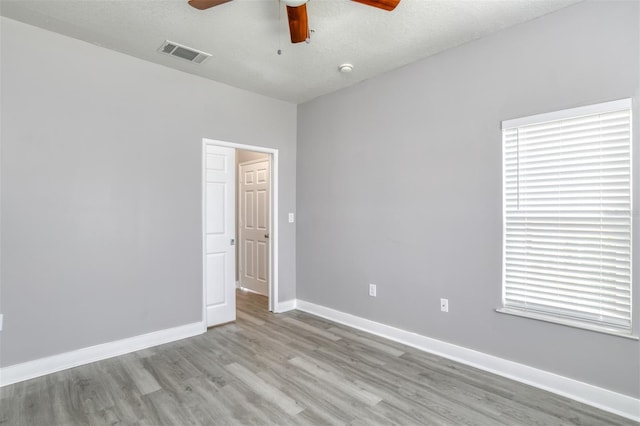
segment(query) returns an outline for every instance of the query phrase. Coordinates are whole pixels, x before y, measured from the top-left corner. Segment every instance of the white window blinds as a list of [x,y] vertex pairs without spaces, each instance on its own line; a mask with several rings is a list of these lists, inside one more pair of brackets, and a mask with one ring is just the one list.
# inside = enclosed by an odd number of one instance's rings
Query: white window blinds
[[631,333],[631,102],[629,99],[503,122],[504,210],[504,244],[503,307],[507,310],[578,322]]

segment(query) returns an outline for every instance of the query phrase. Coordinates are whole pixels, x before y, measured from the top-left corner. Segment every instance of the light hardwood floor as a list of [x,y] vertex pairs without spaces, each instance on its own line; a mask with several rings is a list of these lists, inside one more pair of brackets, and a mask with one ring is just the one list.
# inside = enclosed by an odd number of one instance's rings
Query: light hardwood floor
[[210,329],[203,335],[53,374],[0,389],[0,425],[264,425],[337,424],[366,425],[631,425],[635,423],[571,400],[296,311],[278,315],[268,314],[266,297],[238,291],[238,322]]

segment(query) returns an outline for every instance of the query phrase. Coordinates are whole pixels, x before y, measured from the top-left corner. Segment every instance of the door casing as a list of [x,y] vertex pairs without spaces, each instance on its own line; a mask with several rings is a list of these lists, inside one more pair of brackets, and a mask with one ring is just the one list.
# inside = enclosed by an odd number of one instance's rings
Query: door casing
[[[265,153],[270,154],[271,158],[270,179],[270,205],[271,213],[270,217],[269,262],[269,311],[276,313],[281,312],[278,300],[278,259],[279,255],[278,244],[279,240],[278,223],[278,195],[279,154],[278,149],[203,138],[202,142],[201,159],[201,215],[202,219],[201,224],[201,233],[202,239],[201,246],[202,274],[203,278],[202,283],[203,292],[202,299],[202,314],[203,322],[206,330],[206,284],[205,280],[206,256],[205,207],[205,195],[206,169],[205,165],[206,155],[206,145],[212,145]],[[236,213],[234,204],[234,214]]]

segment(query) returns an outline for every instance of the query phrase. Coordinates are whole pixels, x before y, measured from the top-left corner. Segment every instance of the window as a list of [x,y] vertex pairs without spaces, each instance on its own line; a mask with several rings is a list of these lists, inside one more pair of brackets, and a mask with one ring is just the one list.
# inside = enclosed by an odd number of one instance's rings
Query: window
[[503,146],[503,219],[504,223],[503,306],[499,311],[620,334],[631,334],[631,99],[605,103],[502,122]]

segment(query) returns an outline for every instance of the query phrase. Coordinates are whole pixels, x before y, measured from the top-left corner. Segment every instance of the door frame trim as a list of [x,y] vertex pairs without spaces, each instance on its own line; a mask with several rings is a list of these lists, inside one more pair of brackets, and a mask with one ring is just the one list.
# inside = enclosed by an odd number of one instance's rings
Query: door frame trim
[[[206,146],[210,145],[265,153],[270,154],[271,167],[270,174],[271,206],[270,224],[271,226],[269,254],[269,311],[276,313],[280,312],[278,297],[278,286],[279,268],[278,261],[279,255],[278,208],[278,192],[279,182],[278,178],[279,170],[279,151],[278,149],[211,139],[207,138],[202,138],[201,157],[201,228],[202,244],[201,248],[202,270],[202,285],[203,289],[202,298],[202,316],[206,331],[206,293],[205,270],[206,266],[205,259],[206,242],[205,225],[205,208],[204,185],[206,178],[206,169],[205,165],[206,157]],[[235,207],[234,202],[234,214],[237,214]],[[236,166],[234,163],[234,170]]]

